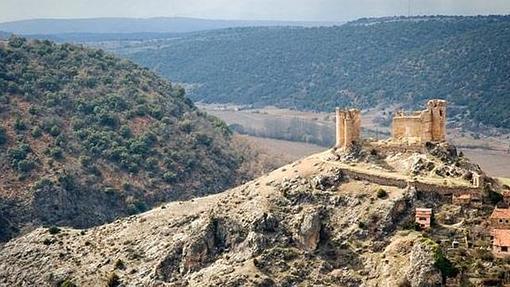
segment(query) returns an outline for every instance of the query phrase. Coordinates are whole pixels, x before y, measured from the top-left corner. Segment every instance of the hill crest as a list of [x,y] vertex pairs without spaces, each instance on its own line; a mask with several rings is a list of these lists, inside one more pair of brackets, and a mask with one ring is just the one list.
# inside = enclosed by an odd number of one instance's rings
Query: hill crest
[[[170,203],[143,214],[119,220],[111,224],[82,231],[63,228],[52,235],[42,228],[6,244],[0,254],[0,266],[4,276],[0,276],[5,283],[16,284],[17,280],[41,285],[67,281],[82,285],[95,285],[104,283],[112,278],[123,284],[213,286],[231,284],[240,284],[246,286],[277,286],[291,284],[357,286],[374,286],[383,283],[393,286],[413,282],[414,286],[440,285],[444,278],[454,275],[449,268],[471,258],[449,256],[446,260],[435,233],[410,231],[415,207],[430,206],[439,215],[451,214],[449,204],[437,200],[442,197],[432,190],[423,190],[420,186],[404,187],[363,177],[394,166],[394,173],[413,181],[412,171],[420,157],[435,163],[455,167],[455,162],[467,160],[456,157],[443,158],[431,153],[393,153],[377,158],[367,149],[344,152],[330,150],[306,158],[278,169],[257,179],[223,193],[183,202]],[[51,262],[35,269],[27,266],[27,262],[43,262]],[[478,210],[475,217],[488,215],[484,208]],[[15,269],[24,271],[15,278],[9,275]],[[441,176],[422,174],[422,181]],[[466,226],[471,226],[471,216],[464,215]],[[439,144],[435,149],[446,151],[445,146]],[[482,275],[491,270],[476,269]]]

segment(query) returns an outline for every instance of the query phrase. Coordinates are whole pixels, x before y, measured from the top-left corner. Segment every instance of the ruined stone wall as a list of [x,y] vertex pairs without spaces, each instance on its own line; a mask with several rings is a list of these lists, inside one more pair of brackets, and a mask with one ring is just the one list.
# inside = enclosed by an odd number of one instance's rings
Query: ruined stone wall
[[422,118],[418,116],[413,116],[407,117],[403,116],[401,117],[394,117],[392,125],[392,133],[393,139],[400,141],[407,141],[411,143],[420,143],[423,136],[422,127]]
[[454,194],[459,195],[468,193],[473,194],[479,194],[483,191],[479,188],[467,187],[460,187],[442,186],[431,184],[420,182],[410,182],[410,185],[418,191],[425,192],[429,192],[427,193],[434,192],[443,195],[452,195]]
[[408,185],[407,181],[399,179],[393,178],[389,178],[381,176],[363,173],[346,169],[342,169],[343,173],[347,175],[349,177],[356,180],[362,180],[370,182],[376,184],[384,186],[392,186],[400,188],[404,188]]
[[400,188],[404,188],[409,187],[415,188],[417,192],[434,193],[445,196],[457,195],[469,193],[470,194],[477,195],[481,194],[482,190],[480,188],[468,187],[467,186],[463,187],[441,186],[433,184],[415,181],[409,181],[404,179],[392,178],[386,177],[381,175],[369,174],[364,173],[343,168],[339,169],[346,175],[351,178],[357,180],[362,180],[384,186],[392,186]]
[[446,118],[447,102],[443,100],[430,100],[427,105],[428,109],[431,113],[431,121],[432,119],[431,128],[431,136],[433,141],[442,141],[446,140]]
[[342,110],[338,108],[336,110],[336,146],[342,148],[346,148],[352,145],[353,142],[359,141],[361,133],[361,115],[360,111],[356,109],[346,110]]
[[422,111],[415,112],[410,115],[406,115],[402,112],[397,113],[393,118],[392,131],[392,140],[398,142],[405,142],[409,144],[421,144],[430,141],[446,141],[446,101],[442,100],[430,100],[427,104],[427,109]]

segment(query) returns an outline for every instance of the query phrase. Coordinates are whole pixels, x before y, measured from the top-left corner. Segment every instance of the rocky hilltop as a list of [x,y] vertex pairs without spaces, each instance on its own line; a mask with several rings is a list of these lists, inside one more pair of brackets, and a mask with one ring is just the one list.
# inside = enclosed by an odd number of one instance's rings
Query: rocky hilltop
[[[485,176],[481,170],[447,144],[431,145],[420,151],[394,151],[356,146],[347,151],[328,150],[280,168],[257,179],[219,194],[192,200],[169,203],[148,212],[122,219],[102,226],[81,230],[59,227],[41,228],[7,243],[0,250],[0,285],[73,286],[222,286],[440,286],[449,280],[476,280],[490,277],[506,266],[480,247],[483,242],[460,247],[452,252],[444,244],[448,239],[484,226],[484,219],[492,211],[491,194],[498,190],[498,184]],[[454,206],[447,197],[462,190],[473,190],[470,175],[481,174],[485,184],[479,190],[484,202],[477,208]],[[422,231],[414,224],[414,212],[417,207],[433,208],[436,218],[431,229]],[[473,238],[466,236],[466,243]]]

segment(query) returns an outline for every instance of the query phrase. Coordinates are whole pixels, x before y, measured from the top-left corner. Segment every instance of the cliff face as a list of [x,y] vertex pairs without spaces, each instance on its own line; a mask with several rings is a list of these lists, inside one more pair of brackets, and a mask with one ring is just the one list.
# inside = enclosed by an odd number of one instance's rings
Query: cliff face
[[[354,179],[337,166],[338,162],[331,151],[307,158],[276,170],[251,182],[220,194],[184,202],[174,202],[140,215],[118,220],[110,224],[86,230],[40,228],[24,236],[8,242],[0,252],[0,284],[15,285],[24,282],[30,285],[47,286],[69,281],[81,286],[97,286],[109,280],[117,280],[128,286],[246,286],[291,286],[296,285],[361,286],[439,286],[442,280],[440,271],[435,267],[434,248],[418,232],[399,230],[401,225],[408,220],[419,200],[415,189],[381,185]],[[386,192],[380,196],[381,188]]]

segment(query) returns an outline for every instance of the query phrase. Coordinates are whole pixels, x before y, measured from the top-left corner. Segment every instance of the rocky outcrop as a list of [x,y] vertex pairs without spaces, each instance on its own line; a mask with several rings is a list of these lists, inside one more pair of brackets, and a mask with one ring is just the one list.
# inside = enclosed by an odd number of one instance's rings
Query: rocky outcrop
[[[110,224],[85,230],[61,228],[58,232],[40,228],[1,247],[0,254],[0,285],[14,286],[24,284],[39,286],[53,286],[61,280],[69,280],[79,286],[103,286],[106,278],[114,272],[125,286],[440,286],[442,278],[434,263],[435,248],[419,233],[401,230],[403,226],[412,219],[414,209],[425,204],[438,205],[437,201],[423,201],[419,195],[421,191],[411,186],[392,185],[367,177],[355,176],[364,172],[359,169],[350,174],[338,167],[336,158],[329,161],[330,153],[323,153],[274,171],[256,180],[217,195],[195,199],[191,201],[170,203],[146,213],[118,220]],[[376,196],[382,188],[386,192],[384,197]],[[73,203],[72,197],[61,197]],[[383,177],[372,171],[375,177]]]
[[431,247],[425,243],[425,240],[416,232],[411,234],[400,234],[393,239],[391,244],[386,247],[383,253],[379,255],[379,258],[375,257],[371,257],[367,260],[374,268],[371,278],[364,282],[364,286],[406,286],[419,287],[442,286],[442,279],[440,271],[434,265],[434,253]]
[[299,240],[301,244],[306,251],[314,251],[317,247],[320,240],[321,224],[321,215],[319,210],[308,209],[302,212],[302,217],[300,226],[299,231]]

